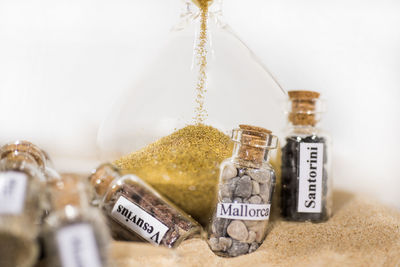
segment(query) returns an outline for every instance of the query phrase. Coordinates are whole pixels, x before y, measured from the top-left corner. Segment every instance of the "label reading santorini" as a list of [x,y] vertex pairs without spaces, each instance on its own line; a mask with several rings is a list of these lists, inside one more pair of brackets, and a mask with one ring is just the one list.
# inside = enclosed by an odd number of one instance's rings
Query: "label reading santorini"
[[320,213],[322,208],[322,188],[323,166],[323,162],[324,148],[323,143],[300,143],[299,168],[299,182],[298,205],[298,212],[309,213]]
[[76,225],[67,226],[59,230],[56,235],[56,238],[61,261],[63,267],[101,267],[102,265],[99,256],[100,254],[97,247],[95,239],[93,230],[91,226],[87,224],[74,224]]
[[7,171],[9,172],[4,172],[0,173],[0,214],[18,214],[22,213],[24,207],[25,195],[27,183],[27,176],[25,173],[12,171]]
[[257,204],[235,203],[218,203],[217,208],[217,217],[222,218],[230,219],[247,220],[268,220],[270,213],[270,204]]
[[169,229],[168,227],[138,206],[127,199],[121,195],[116,203],[113,208],[112,213],[112,217],[122,224],[126,226],[142,237],[149,242],[154,244],[159,245],[164,236]]

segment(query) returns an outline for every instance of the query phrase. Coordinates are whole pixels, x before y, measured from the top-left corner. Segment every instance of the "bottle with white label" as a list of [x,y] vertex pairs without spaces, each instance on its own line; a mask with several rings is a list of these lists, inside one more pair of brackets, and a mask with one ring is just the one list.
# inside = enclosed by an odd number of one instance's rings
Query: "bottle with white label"
[[98,205],[106,216],[113,237],[119,240],[132,241],[146,241],[152,244],[173,248],[177,247],[182,241],[196,234],[200,234],[201,230],[201,226],[188,215],[166,199],[135,175],[129,174],[122,174],[121,171],[110,164],[105,164],[97,168],[89,178],[90,182],[94,188],[94,198],[91,204]]
[[60,180],[49,181],[48,186],[51,194],[51,211],[44,224],[43,237],[45,245],[45,262],[47,266],[58,267],[104,267],[108,266],[108,251],[110,239],[108,229],[102,214],[98,209],[90,206],[88,198],[85,184],[80,181],[80,177],[67,176],[63,176]]
[[281,198],[281,214],[285,219],[293,221],[301,221],[322,222],[328,220],[331,215],[332,208],[331,185],[331,180],[329,176],[330,163],[329,150],[330,139],[328,135],[321,130],[318,126],[323,108],[323,102],[319,99],[320,93],[311,91],[289,91],[288,114],[289,127],[285,135],[285,140],[282,150],[282,163],[281,167],[282,175]]
[[269,130],[259,127],[244,125],[240,125],[239,128],[233,131],[232,139],[235,143],[233,156],[222,163],[220,169],[220,176],[218,192],[218,202],[208,230],[208,243],[212,251],[220,256],[233,257],[254,252],[262,243],[266,236],[268,220],[269,220],[272,197],[275,185],[275,173],[272,167],[269,163],[269,151],[277,147],[277,138]]
[[4,267],[13,266],[32,266],[36,263],[38,255],[38,248],[37,239],[40,229],[40,223],[43,212],[42,198],[44,190],[45,181],[44,172],[45,160],[44,155],[40,153],[40,150],[31,149],[23,144],[16,142],[4,146],[0,148],[0,266]]

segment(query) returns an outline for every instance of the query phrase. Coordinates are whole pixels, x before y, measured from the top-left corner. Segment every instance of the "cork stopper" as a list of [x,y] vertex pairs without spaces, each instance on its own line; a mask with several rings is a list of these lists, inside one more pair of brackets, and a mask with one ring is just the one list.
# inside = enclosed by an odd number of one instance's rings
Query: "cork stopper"
[[107,163],[100,166],[91,173],[93,174],[89,177],[89,181],[92,186],[93,186],[95,193],[96,197],[100,197],[104,196],[113,180],[114,180],[120,176],[120,173],[118,169],[111,164]]
[[65,174],[67,175],[62,175],[61,179],[49,181],[48,184],[51,191],[51,197],[52,209],[56,210],[60,210],[64,209],[68,205],[72,206],[79,207],[85,206],[88,202],[84,185],[81,180],[81,178],[75,175],[71,175]]
[[316,106],[320,96],[320,93],[313,91],[298,90],[298,91],[288,91],[289,98],[291,102],[291,109],[288,117],[289,121],[295,125],[308,126],[306,125],[314,126],[318,121],[316,114],[317,110]]
[[257,163],[262,163],[265,159],[266,155],[268,149],[276,148],[277,142],[277,138],[271,134],[272,132],[264,128],[255,126],[247,125],[239,125],[239,129],[233,130],[233,140],[241,145],[238,148],[237,154],[240,159]]
[[12,156],[11,154],[26,153],[30,155],[35,161],[38,166],[43,169],[46,167],[46,157],[42,150],[40,148],[28,141],[22,140],[20,140],[13,143],[10,143],[5,145],[1,147],[0,152],[0,159],[1,159]]

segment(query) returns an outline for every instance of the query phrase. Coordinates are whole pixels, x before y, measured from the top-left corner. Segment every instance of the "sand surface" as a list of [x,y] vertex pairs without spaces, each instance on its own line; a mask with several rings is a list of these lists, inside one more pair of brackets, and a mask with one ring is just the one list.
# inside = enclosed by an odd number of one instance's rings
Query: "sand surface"
[[328,222],[319,224],[284,222],[279,219],[271,219],[268,236],[262,246],[254,253],[230,259],[215,256],[209,249],[205,241],[198,238],[185,241],[178,249],[174,250],[153,247],[145,244],[135,243],[113,242],[111,251],[112,259],[111,266],[119,267],[142,266],[225,266],[229,267],[240,266],[400,266],[400,212],[394,209],[388,208],[365,196],[359,196],[340,191],[334,193],[334,215]]

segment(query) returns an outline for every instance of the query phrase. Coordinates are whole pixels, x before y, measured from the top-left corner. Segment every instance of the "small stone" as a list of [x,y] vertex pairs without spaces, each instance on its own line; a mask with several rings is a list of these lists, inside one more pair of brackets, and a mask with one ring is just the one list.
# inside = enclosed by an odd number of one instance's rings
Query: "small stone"
[[235,190],[237,186],[237,184],[240,179],[240,177],[236,177],[232,178],[231,180],[229,180],[227,184],[228,184],[229,189],[231,192],[231,193],[235,192]]
[[255,225],[249,227],[249,231],[252,231],[256,233],[256,242],[261,243],[263,240],[265,236],[266,232],[266,227],[267,223],[264,221],[260,221],[262,222],[259,222]]
[[231,238],[224,237],[220,237],[219,240],[219,245],[222,251],[226,251],[231,247],[232,243],[233,242]]
[[234,257],[245,254],[248,252],[249,248],[249,244],[241,242],[235,241],[233,241],[232,245],[228,250],[228,255],[232,257]]
[[253,187],[252,188],[252,195],[256,195],[260,194],[260,186],[258,182],[253,180],[252,183]]
[[229,179],[233,178],[237,176],[238,172],[235,166],[233,165],[226,165],[223,171],[222,178],[223,181],[225,181]]
[[251,244],[249,248],[248,253],[251,253],[257,250],[259,246],[257,242],[256,244],[255,242]]
[[243,202],[242,198],[238,197],[234,198],[233,202],[236,203],[243,203]]
[[226,235],[226,230],[229,223],[229,221],[228,219],[220,218],[215,218],[212,225],[212,233],[217,237],[221,237]]
[[221,251],[222,249],[222,247],[221,246],[218,238],[213,237],[211,238],[210,238],[208,242],[211,249],[211,250],[216,251]]
[[232,196],[232,191],[229,185],[230,184],[222,184],[220,188],[220,194],[222,198],[231,198]]
[[261,204],[262,200],[262,198],[260,196],[256,195],[257,196],[253,196],[249,199],[249,203],[252,204]]
[[256,233],[253,231],[249,231],[248,237],[246,241],[248,243],[253,243],[256,239]]
[[240,170],[239,168],[238,175],[240,177],[241,177],[245,175],[246,171],[245,169],[241,168]]
[[250,197],[252,190],[252,182],[250,177],[248,176],[243,176],[238,180],[234,195],[237,196],[244,198],[246,198]]
[[239,241],[243,241],[247,240],[248,236],[248,231],[246,225],[241,221],[235,220],[230,223],[227,229],[227,232],[230,237]]
[[250,170],[252,171],[247,171],[246,174],[248,175],[255,181],[262,184],[266,183],[269,179],[269,177],[268,172],[266,172],[258,170]]
[[265,184],[260,184],[260,195],[262,198],[264,202],[268,202],[270,197],[270,192],[268,184],[264,183]]

